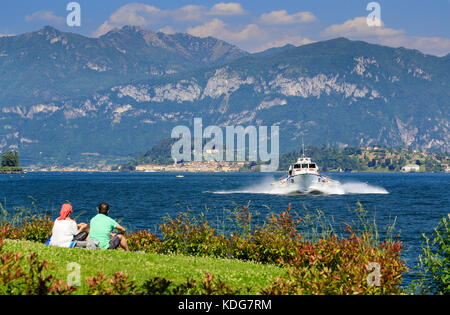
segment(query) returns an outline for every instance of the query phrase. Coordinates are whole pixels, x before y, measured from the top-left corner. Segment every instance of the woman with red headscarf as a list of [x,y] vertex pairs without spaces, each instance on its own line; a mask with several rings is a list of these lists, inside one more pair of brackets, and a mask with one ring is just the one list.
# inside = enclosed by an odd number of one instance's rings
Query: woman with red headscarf
[[83,223],[78,224],[73,220],[69,217],[72,213],[72,206],[67,203],[62,205],[60,212],[60,216],[55,220],[49,245],[71,248],[75,245],[76,241],[83,241],[87,236],[87,232],[84,231],[87,229],[87,224]]

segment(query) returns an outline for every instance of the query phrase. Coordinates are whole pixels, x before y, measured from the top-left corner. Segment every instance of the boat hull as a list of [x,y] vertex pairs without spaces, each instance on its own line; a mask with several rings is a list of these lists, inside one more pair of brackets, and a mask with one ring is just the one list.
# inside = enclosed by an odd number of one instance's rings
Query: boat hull
[[293,184],[297,186],[299,191],[308,191],[319,182],[319,177],[318,175],[310,174],[303,174],[301,175],[293,176],[294,182]]
[[316,191],[319,192],[325,191],[326,189],[334,187],[340,184],[339,182],[316,174],[302,174],[300,175],[296,175],[289,178],[273,184],[273,186],[284,187],[289,187],[289,189],[292,189],[302,193],[311,193]]

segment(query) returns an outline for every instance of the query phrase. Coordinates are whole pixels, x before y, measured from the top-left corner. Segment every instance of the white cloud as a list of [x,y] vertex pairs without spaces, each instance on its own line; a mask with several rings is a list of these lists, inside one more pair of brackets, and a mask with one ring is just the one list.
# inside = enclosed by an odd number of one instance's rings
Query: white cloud
[[226,23],[219,19],[216,18],[203,24],[195,27],[188,28],[187,31],[190,35],[201,37],[215,37],[225,41],[236,42],[246,41],[250,39],[261,38],[265,38],[265,32],[258,25],[254,24],[249,24],[242,27],[238,30],[232,31]]
[[171,27],[170,26],[166,26],[164,27],[159,29],[157,32],[161,32],[168,35],[172,35],[177,33],[177,31]]
[[450,38],[432,37],[420,37],[407,35],[405,31],[385,27],[384,23],[381,21],[381,27],[370,27],[368,26],[366,17],[358,17],[351,20],[348,20],[342,24],[333,25],[325,29],[321,34],[323,37],[347,37],[351,39],[363,40],[365,41],[393,47],[403,47],[411,49],[417,49],[425,53],[441,56],[450,53]]
[[115,28],[116,27],[112,25],[107,21],[105,21],[98,29],[94,31],[93,36],[98,37],[103,35],[107,33]]
[[140,26],[146,26],[159,23],[164,19],[170,21],[178,23],[199,22],[205,22],[212,16],[234,16],[248,14],[242,7],[240,3],[236,3],[232,2],[228,3],[221,2],[214,5],[210,9],[202,5],[186,5],[182,7],[171,10],[162,10],[150,5],[139,3],[133,3],[127,4],[121,7],[110,16],[108,20],[103,23],[92,35],[99,37],[115,28],[119,28],[125,25]]
[[111,30],[117,27],[121,27],[125,25],[138,26],[146,26],[158,23],[163,16],[164,18],[165,12],[153,6],[139,3],[132,3],[125,5],[120,8],[110,16],[108,20],[103,23],[93,34],[95,36],[100,36],[105,34]]
[[109,20],[112,24],[121,25],[143,26],[148,25],[155,23],[158,17],[157,15],[161,13],[160,9],[153,6],[144,4],[136,3],[133,3],[125,5],[111,15]]
[[299,36],[288,36],[283,38],[271,40],[258,47],[254,49],[252,49],[252,52],[261,52],[271,48],[280,47],[287,46],[285,45],[290,44],[296,46],[300,46],[310,44],[315,42],[313,40]]
[[182,7],[171,12],[171,15],[175,20],[180,21],[201,21],[204,17],[208,9],[204,6],[198,5],[187,5],[183,7]]
[[[252,17],[250,13],[245,10],[239,2],[222,2],[209,7],[202,5],[187,5],[169,10],[163,10],[147,4],[135,3],[126,4],[116,11],[94,32],[93,36],[100,36],[115,28],[121,27],[125,25],[139,26],[143,27],[153,25],[166,34],[176,33],[175,28],[195,36],[204,37],[210,36],[230,42],[250,51],[259,51],[270,48],[283,46],[289,43],[298,46],[313,42],[302,33],[303,24],[318,21],[313,13],[305,11],[290,14],[285,10],[274,11],[263,14],[259,17]],[[396,47],[401,46],[418,49],[424,52],[439,55],[444,55],[450,52],[450,39],[435,37],[420,37],[408,36],[404,30],[389,28],[381,21],[381,27],[368,27],[367,22],[367,17],[357,17],[340,24],[331,25],[318,34],[324,38],[346,37]],[[62,18],[55,17],[52,12],[40,11],[26,18],[29,20],[48,19],[62,22]],[[227,18],[241,16],[249,14],[247,21],[241,17],[241,24],[229,24],[225,22]]]
[[279,30],[276,30],[268,28],[262,28],[255,24],[251,24],[243,25],[238,28],[235,28],[216,18],[196,27],[188,28],[187,32],[191,35],[201,37],[206,37],[210,36],[229,42],[238,46],[251,52],[258,52],[266,50],[270,48],[281,47],[290,44],[297,46],[313,43],[314,41],[308,38],[297,35],[293,31],[292,34],[285,33],[280,34]]
[[381,27],[372,27],[368,26],[367,21],[367,17],[356,17],[355,19],[349,20],[342,24],[336,24],[329,27],[325,29],[322,33],[323,36],[336,36],[334,37],[341,36],[347,37],[358,36],[395,36],[404,34],[404,30],[397,30],[385,27],[383,22],[381,21]]
[[219,3],[215,5],[211,8],[211,10],[206,14],[210,15],[221,16],[228,16],[243,15],[247,13],[242,7],[240,3]]
[[411,49],[416,49],[424,53],[440,56],[444,56],[450,53],[450,38],[432,37],[403,36],[399,37],[384,38],[380,40],[381,44],[394,47],[403,47]]
[[146,26],[159,23],[164,19],[179,22],[205,22],[210,16],[232,16],[246,14],[246,12],[239,3],[219,3],[215,5],[210,9],[202,5],[188,5],[172,10],[162,10],[156,7],[150,5],[139,3],[130,3],[121,7],[110,16],[108,20],[103,23],[93,34],[95,36],[100,36],[115,28],[121,27],[125,25],[140,26]]
[[58,25],[61,25],[65,23],[65,18],[57,16],[51,11],[37,11],[25,17],[25,21],[28,22],[37,21],[41,21],[50,23]]
[[317,19],[314,14],[310,12],[304,11],[306,12],[300,12],[293,14],[288,14],[286,10],[282,10],[278,11],[273,11],[269,13],[262,14],[260,18],[261,23],[269,25],[286,25],[295,24],[308,23],[316,21]]

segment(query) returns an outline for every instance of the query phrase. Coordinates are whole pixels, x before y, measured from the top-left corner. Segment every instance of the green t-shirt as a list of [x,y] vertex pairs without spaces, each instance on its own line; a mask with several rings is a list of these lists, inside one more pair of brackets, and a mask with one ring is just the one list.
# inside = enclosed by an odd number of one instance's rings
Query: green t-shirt
[[117,222],[111,218],[103,214],[98,214],[90,220],[90,226],[89,239],[92,240],[98,241],[100,248],[105,249],[109,247],[110,238],[110,234],[112,230],[118,226]]

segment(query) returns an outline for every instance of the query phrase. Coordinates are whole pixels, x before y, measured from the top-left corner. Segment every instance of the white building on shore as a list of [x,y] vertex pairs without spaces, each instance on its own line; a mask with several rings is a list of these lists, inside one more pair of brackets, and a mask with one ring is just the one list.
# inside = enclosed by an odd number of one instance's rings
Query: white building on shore
[[420,170],[420,166],[416,164],[409,164],[405,166],[402,169],[403,172],[419,172]]

